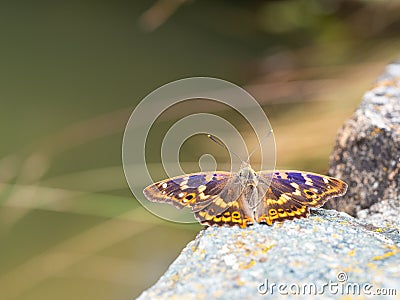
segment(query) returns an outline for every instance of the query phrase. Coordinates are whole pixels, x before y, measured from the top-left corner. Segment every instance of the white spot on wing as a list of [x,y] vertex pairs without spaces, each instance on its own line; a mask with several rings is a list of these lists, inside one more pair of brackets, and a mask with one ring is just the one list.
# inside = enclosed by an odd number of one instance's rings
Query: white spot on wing
[[165,188],[163,189],[167,188],[168,184],[167,186],[167,183],[164,182],[162,185],[162,188]]
[[292,193],[295,195],[301,196],[302,195],[300,190],[298,189],[294,192]]

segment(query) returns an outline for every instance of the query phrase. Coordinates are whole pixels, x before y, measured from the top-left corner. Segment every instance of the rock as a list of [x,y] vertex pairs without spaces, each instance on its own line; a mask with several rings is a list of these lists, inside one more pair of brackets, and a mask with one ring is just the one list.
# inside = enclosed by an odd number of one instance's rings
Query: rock
[[[210,227],[200,232],[195,240],[190,242],[155,285],[140,295],[138,299],[252,299],[264,294],[271,295],[275,298],[281,294],[286,294],[305,299],[310,297],[308,291],[321,293],[324,284],[331,282],[333,286],[331,291],[326,287],[323,295],[319,293],[319,298],[331,298],[337,295],[343,296],[356,294],[348,293],[334,292],[339,288],[347,288],[354,284],[361,289],[360,295],[374,292],[376,288],[387,288],[394,289],[400,287],[400,275],[399,271],[400,259],[400,236],[398,231],[388,228],[376,228],[360,221],[346,214],[331,210],[315,209],[308,219],[298,219],[271,226],[257,224],[245,229],[237,227]],[[287,286],[278,291],[279,283]]]
[[390,227],[394,229],[400,230],[400,220],[399,201],[395,199],[391,199],[387,200],[382,200],[372,205],[370,208],[359,211],[357,214],[358,219],[363,220],[375,226],[380,227]]
[[360,212],[359,217],[369,220],[375,214],[374,221],[377,225],[382,226],[388,221],[399,225],[400,203],[400,177],[399,173],[400,163],[400,62],[394,62],[386,67],[385,71],[376,81],[372,89],[366,92],[360,105],[349,120],[348,119],[340,130],[331,158],[329,174],[345,181],[350,185],[345,196],[328,202],[325,207],[343,211],[355,216]]

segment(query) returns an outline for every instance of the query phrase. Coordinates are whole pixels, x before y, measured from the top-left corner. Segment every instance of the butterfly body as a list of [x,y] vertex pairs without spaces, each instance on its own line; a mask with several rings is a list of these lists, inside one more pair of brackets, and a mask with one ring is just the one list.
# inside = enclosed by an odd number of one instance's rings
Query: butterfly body
[[248,163],[243,163],[238,173],[222,172],[201,172],[172,178],[155,183],[143,189],[145,195],[151,202],[169,203],[178,208],[191,208],[199,222],[206,225],[222,225],[247,227],[255,222],[271,225],[275,222],[280,222],[297,218],[307,217],[309,213],[309,207],[320,207],[330,198],[343,195],[347,189],[347,184],[339,179],[314,173],[295,171],[265,171],[255,172]]
[[247,200],[248,206],[253,209],[256,207],[259,199],[258,192],[258,187],[260,183],[256,172],[252,169],[250,165],[246,164],[242,166],[242,167],[238,173],[238,176],[243,187],[243,198]]

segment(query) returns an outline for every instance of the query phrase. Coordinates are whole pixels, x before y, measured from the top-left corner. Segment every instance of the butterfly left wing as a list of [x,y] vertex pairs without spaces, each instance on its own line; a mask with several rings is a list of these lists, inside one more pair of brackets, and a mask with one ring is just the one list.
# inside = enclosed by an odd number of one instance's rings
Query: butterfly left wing
[[263,181],[265,177],[268,181],[272,176],[272,180],[269,187],[256,211],[256,218],[257,222],[265,222],[270,226],[276,221],[282,221],[296,218],[307,217],[309,213],[309,207],[321,207],[325,202],[331,198],[343,195],[347,189],[347,184],[339,179],[314,173],[297,171],[277,171],[273,173],[263,171],[258,173],[259,180]]
[[215,198],[221,193],[231,177],[231,173],[227,172],[201,172],[180,176],[157,182],[145,188],[143,192],[147,199],[153,202],[168,203],[180,209],[187,207],[197,210],[204,208],[216,200]]
[[[225,225],[229,226],[233,226],[237,225],[244,228],[254,223],[253,215],[251,211],[245,202],[244,194],[242,194],[237,200],[230,204],[230,206],[224,211],[217,214],[209,213],[209,210],[203,210],[195,212],[195,217],[201,224],[210,226],[214,225],[221,226]],[[212,206],[213,204],[209,205]]]

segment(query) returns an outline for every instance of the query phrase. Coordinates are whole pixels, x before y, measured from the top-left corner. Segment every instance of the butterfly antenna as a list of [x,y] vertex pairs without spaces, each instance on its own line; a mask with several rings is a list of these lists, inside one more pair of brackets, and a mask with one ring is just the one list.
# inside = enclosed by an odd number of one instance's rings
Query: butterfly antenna
[[249,163],[251,156],[260,148],[261,148],[262,145],[273,132],[273,131],[271,128],[270,130],[261,140],[259,144],[255,147],[254,148],[250,153],[247,159],[247,163]]
[[228,147],[214,136],[210,134],[208,134],[207,137],[211,139],[214,142],[220,146],[224,148],[231,154],[232,154],[238,158],[242,163],[244,162],[239,155],[238,155],[234,152],[228,149]]

